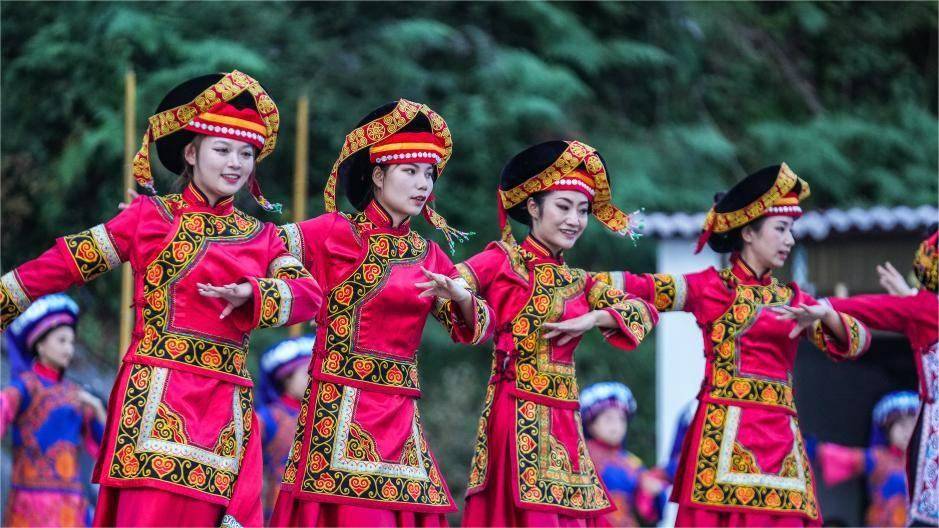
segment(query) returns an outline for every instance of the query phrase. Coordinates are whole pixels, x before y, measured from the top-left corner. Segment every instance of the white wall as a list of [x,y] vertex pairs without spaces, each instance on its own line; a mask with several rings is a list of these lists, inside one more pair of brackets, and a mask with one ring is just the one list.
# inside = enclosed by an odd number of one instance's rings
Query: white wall
[[[697,395],[703,378],[705,366],[702,335],[691,314],[680,312],[660,313],[660,321],[655,330],[656,342],[656,411],[657,420],[656,433],[657,458],[661,464],[667,461],[672,445],[679,415],[686,405]],[[657,272],[677,274],[699,271],[711,266],[720,268],[720,256],[706,247],[697,255],[693,254],[695,240],[690,239],[670,239],[658,241],[657,256]],[[670,504],[660,525],[669,526],[674,524],[674,505]]]

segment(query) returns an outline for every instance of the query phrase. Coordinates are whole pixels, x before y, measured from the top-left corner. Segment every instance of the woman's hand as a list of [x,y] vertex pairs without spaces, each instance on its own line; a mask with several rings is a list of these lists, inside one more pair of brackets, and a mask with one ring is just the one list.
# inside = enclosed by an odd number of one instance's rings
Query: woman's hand
[[425,276],[430,280],[423,282],[414,283],[416,287],[425,289],[418,295],[420,298],[432,296],[450,300],[460,304],[469,300],[471,296],[470,292],[464,287],[451,278],[445,275],[432,272],[422,266],[421,270]]
[[236,284],[233,283],[222,286],[215,286],[211,284],[196,283],[200,295],[212,298],[221,298],[229,302],[222,311],[219,318],[223,319],[231,313],[236,308],[240,307],[253,297],[253,291],[251,285],[247,282]]
[[78,392],[78,400],[84,405],[92,409],[98,421],[102,422],[106,422],[106,412],[101,400],[96,397],[89,392],[81,388]]
[[[813,305],[808,305],[800,303],[798,307],[788,306],[784,306],[776,308],[777,316],[777,320],[794,320],[796,324],[795,328],[791,331],[788,337],[794,339],[805,330],[814,324],[817,320],[826,320],[826,323],[832,323],[831,317],[837,319],[837,315],[830,305],[824,303]],[[830,324],[826,326],[834,326]]]
[[916,291],[908,285],[902,274],[892,266],[889,261],[884,264],[876,267],[879,277],[879,283],[887,292],[893,295],[908,296],[915,295]]
[[129,200],[126,202],[121,202],[117,205],[119,210],[123,210],[127,209],[136,198],[139,197],[139,193],[133,189],[127,189],[127,195],[129,196]]
[[606,314],[606,312],[601,310],[595,310],[580,316],[562,321],[543,323],[542,327],[548,331],[542,335],[548,340],[558,337],[557,345],[563,345],[575,338],[580,336],[589,330],[599,325],[601,314]]

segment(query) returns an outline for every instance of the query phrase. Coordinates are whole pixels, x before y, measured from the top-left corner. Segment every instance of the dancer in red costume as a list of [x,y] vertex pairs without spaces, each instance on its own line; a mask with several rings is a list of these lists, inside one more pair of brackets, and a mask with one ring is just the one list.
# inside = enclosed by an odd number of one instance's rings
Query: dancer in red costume
[[[446,327],[454,341],[474,344],[486,340],[491,332],[489,307],[449,276],[455,268],[442,249],[410,228],[411,217],[421,214],[450,238],[460,236],[427,203],[451,153],[451,136],[444,120],[425,105],[402,100],[376,108],[348,135],[325,188],[327,214],[301,223],[282,226],[282,237],[327,292],[327,301],[317,316],[318,329],[309,386],[300,410],[296,436],[270,524],[281,526],[405,526],[446,524],[445,514],[457,509],[426,440],[416,401],[421,396],[416,355],[425,322],[430,314]],[[335,189],[340,181],[358,214],[336,213]]]
[[[457,266],[461,277],[495,309],[495,352],[469,480],[463,524],[467,526],[572,526],[597,524],[614,506],[590,459],[581,426],[573,355],[583,333],[597,327],[611,344],[626,351],[635,347],[657,321],[657,312],[646,303],[591,278],[585,271],[565,265],[563,251],[571,249],[585,228],[590,213],[617,234],[631,234],[629,217],[612,204],[610,186],[603,160],[593,148],[576,141],[553,141],[532,146],[511,159],[502,172],[499,196],[500,220],[504,240],[489,244],[485,250]],[[531,227],[531,232],[521,245],[516,243],[509,230],[506,214]]]
[[255,163],[274,149],[279,121],[276,106],[256,80],[238,71],[194,78],[173,89],[159,105],[133,163],[137,183],[152,191],[149,145],[155,141],[161,162],[186,181],[180,194],[138,197],[114,219],[83,232],[58,239],[54,248],[0,277],[0,313],[4,327],[39,296],[84,283],[128,261],[134,270],[135,328],[112,391],[104,440],[92,480],[102,484],[94,524],[132,526],[261,524],[261,452],[246,356],[252,328],[279,326],[311,319],[323,299],[321,289],[297,260],[288,253],[273,224],[263,223],[233,207],[234,195],[247,183],[262,208],[275,209],[261,194],[254,172]]
[[771,273],[783,265],[793,246],[792,223],[803,213],[799,203],[809,195],[809,186],[784,164],[762,168],[719,196],[706,218],[698,250],[707,242],[716,252],[731,253],[730,266],[720,271],[711,268],[687,275],[611,273],[602,277],[654,303],[657,309],[691,312],[702,330],[707,364],[695,416],[684,442],[671,500],[680,504],[676,524],[683,526],[796,526],[821,524],[813,480],[793,400],[792,373],[799,340],[804,335],[834,359],[855,359],[869,347],[869,332],[861,323],[802,292],[796,283],[780,284]]
[[881,283],[892,293],[884,294],[862,295],[844,299],[833,298],[827,299],[835,309],[853,315],[875,329],[905,334],[913,349],[919,374],[919,394],[922,405],[917,424],[907,452],[907,475],[910,494],[909,521],[912,525],[933,526],[939,525],[939,298],[937,294],[939,287],[937,256],[939,249],[939,234],[934,233],[919,246],[914,259],[914,270],[921,287],[918,292],[909,289],[890,264],[877,268],[881,275]]

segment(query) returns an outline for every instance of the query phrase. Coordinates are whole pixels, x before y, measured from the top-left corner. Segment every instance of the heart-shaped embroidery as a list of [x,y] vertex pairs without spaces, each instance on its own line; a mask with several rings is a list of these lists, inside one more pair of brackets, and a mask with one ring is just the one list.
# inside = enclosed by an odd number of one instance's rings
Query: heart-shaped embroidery
[[78,246],[75,251],[75,255],[82,261],[92,263],[98,260],[100,256],[100,254],[96,247],[88,240],[83,240]]
[[363,477],[355,476],[349,479],[349,486],[356,494],[360,495],[368,488],[370,484],[370,479],[367,477]]
[[334,424],[334,420],[329,417],[325,417],[316,422],[314,427],[319,434],[324,437],[330,436],[332,432]]
[[374,253],[378,256],[384,258],[388,258],[390,249],[389,242],[387,238],[379,238],[374,240],[371,246]]
[[200,356],[202,363],[210,367],[219,367],[222,363],[222,357],[217,348],[214,346],[203,352]]
[[333,319],[330,323],[330,329],[338,336],[342,338],[346,337],[350,331],[350,325],[349,318],[345,315],[340,315]]
[[708,468],[701,471],[698,475],[698,479],[706,486],[711,486],[714,482],[715,476],[715,472],[713,468]]
[[319,490],[332,491],[335,487],[335,480],[327,473],[323,473],[319,478],[314,481],[314,487]]
[[533,439],[530,435],[526,434],[521,434],[518,439],[518,446],[520,450],[524,453],[528,453],[532,451],[535,447],[535,443]]
[[376,283],[381,273],[381,267],[376,264],[367,264],[362,267],[364,281],[368,284]]
[[310,458],[308,463],[308,467],[311,472],[317,473],[321,471],[328,466],[324,456],[318,452],[314,452]]
[[215,476],[215,487],[219,489],[223,494],[231,484],[231,477],[224,473],[220,473]]
[[390,479],[383,485],[381,493],[384,498],[389,499],[394,499],[397,495],[397,488],[392,483]]
[[537,375],[532,378],[530,383],[538,392],[542,392],[549,384],[548,378],[542,375]]
[[335,300],[341,305],[348,306],[354,292],[352,285],[346,284],[337,290],[334,295]]
[[735,497],[744,505],[748,504],[755,497],[755,491],[751,488],[739,487],[734,492]]
[[730,381],[732,377],[726,370],[722,369],[717,369],[715,375],[715,382],[718,387],[725,387]]
[[397,365],[395,365],[387,372],[387,380],[392,383],[397,385],[402,383],[404,379],[403,374]]
[[719,427],[723,424],[725,416],[724,410],[720,408],[716,408],[712,412],[708,414],[708,421],[715,427]]
[[554,284],[555,279],[555,275],[554,271],[551,267],[545,266],[540,269],[537,278],[539,283],[550,286]]
[[536,295],[532,298],[532,304],[539,314],[547,313],[549,309],[551,304],[550,299],[547,295],[540,294]]
[[706,438],[702,444],[701,449],[705,456],[711,456],[719,450],[719,446],[717,444],[714,440],[710,438]]
[[191,472],[187,478],[187,480],[190,484],[194,486],[199,487],[203,486],[206,482],[206,475],[201,465],[196,467],[196,469]]
[[561,486],[555,485],[550,486],[550,492],[555,501],[559,503],[562,501],[564,494],[563,490]]
[[173,338],[169,338],[165,344],[165,348],[170,355],[175,359],[184,354],[189,350],[189,345],[186,341],[179,339]]
[[172,471],[176,466],[176,462],[171,459],[164,457],[155,457],[152,461],[152,465],[155,471],[162,477],[164,477]]
[[193,253],[194,247],[189,241],[175,241],[171,246],[172,255],[175,260],[180,261],[184,261]]
[[764,401],[771,402],[775,403],[778,398],[778,394],[776,390],[774,390],[772,386],[766,386],[761,392],[761,397]]
[[407,485],[407,490],[408,494],[413,498],[411,499],[417,500],[420,495],[421,491],[420,485],[414,482],[409,482]]
[[148,267],[146,277],[148,283],[154,285],[158,285],[163,276],[164,270],[162,266],[158,264],[154,264]]
[[362,359],[358,359],[353,362],[353,370],[362,378],[364,378],[374,370],[374,364],[370,361]]
[[751,389],[750,383],[746,381],[737,381],[732,384],[732,392],[739,398],[743,398],[750,393]]
[[789,498],[790,502],[797,508],[799,508],[802,506],[803,500],[802,494],[797,492],[789,492]]
[[338,390],[334,384],[324,384],[320,392],[320,396],[322,400],[326,403],[330,403],[338,398],[340,395]]
[[724,498],[724,493],[718,487],[714,486],[706,492],[705,497],[709,502],[716,503],[722,502]]
[[780,506],[782,502],[781,498],[775,490],[773,490],[766,496],[765,501],[766,504],[771,507],[776,508]]

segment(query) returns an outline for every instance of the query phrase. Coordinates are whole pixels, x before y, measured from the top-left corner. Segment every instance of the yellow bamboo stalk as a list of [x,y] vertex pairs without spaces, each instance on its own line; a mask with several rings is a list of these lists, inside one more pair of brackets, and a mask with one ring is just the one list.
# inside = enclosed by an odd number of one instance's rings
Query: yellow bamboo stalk
[[[308,97],[304,95],[298,98],[296,114],[297,131],[296,136],[294,167],[293,204],[293,222],[300,222],[306,219],[307,177],[308,153],[308,128],[309,110]],[[292,337],[296,337],[302,334],[302,324],[291,326],[288,333]]]
[[[136,105],[136,79],[134,71],[129,69],[125,75],[124,141],[124,151],[122,199],[126,198],[124,194],[133,184],[132,165],[133,157],[136,151],[135,145],[136,135],[135,127]],[[119,346],[118,358],[120,363],[130,344],[134,313],[132,308],[133,292],[132,270],[130,263],[125,263],[122,267],[122,277],[120,307]]]

